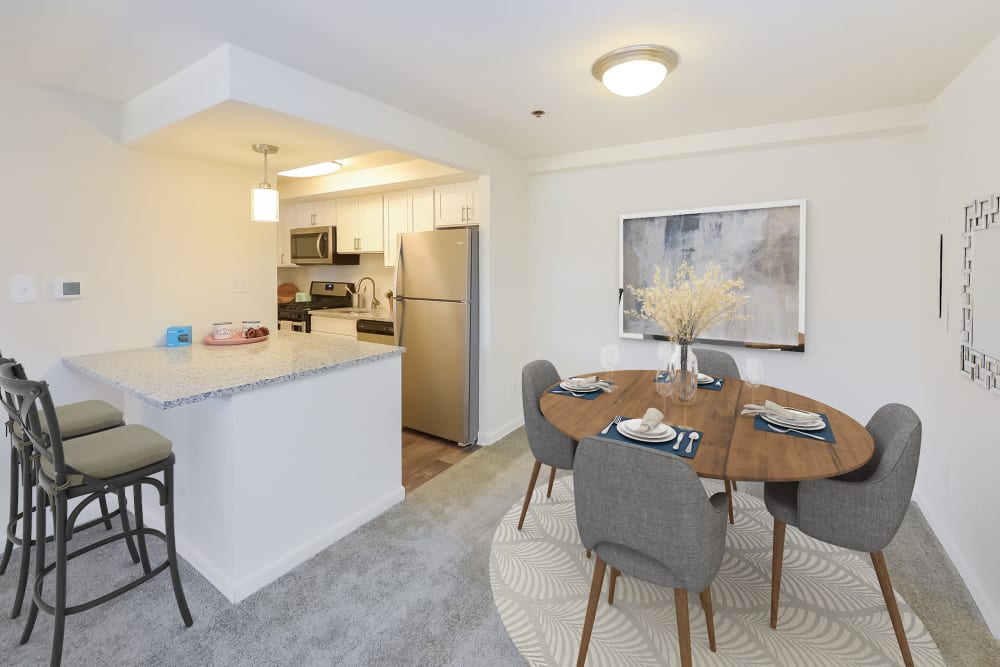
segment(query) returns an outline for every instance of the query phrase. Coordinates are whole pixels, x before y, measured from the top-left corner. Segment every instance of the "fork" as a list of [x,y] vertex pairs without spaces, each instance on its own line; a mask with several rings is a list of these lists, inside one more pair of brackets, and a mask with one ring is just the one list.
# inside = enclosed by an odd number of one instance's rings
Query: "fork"
[[828,442],[825,438],[814,434],[789,428],[781,428],[768,423],[768,427],[772,430],[779,433],[786,434],[790,432],[795,433],[821,441]]
[[599,433],[602,435],[606,435],[609,431],[611,427],[618,424],[622,421],[623,417],[621,416],[615,416],[611,422]]

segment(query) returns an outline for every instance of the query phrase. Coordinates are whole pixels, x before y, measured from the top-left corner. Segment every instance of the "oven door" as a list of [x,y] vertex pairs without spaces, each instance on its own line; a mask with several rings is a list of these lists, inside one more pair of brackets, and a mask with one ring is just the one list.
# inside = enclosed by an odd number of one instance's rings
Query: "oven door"
[[290,230],[291,261],[296,264],[333,264],[333,241],[333,231],[331,227],[309,227]]

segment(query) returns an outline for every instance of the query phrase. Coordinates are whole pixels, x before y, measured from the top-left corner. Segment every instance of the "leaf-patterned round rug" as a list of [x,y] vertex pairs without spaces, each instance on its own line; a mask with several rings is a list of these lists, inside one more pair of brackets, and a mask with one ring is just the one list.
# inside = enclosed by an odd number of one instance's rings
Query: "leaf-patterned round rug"
[[[736,524],[728,526],[726,551],[720,571],[712,585],[717,652],[709,652],[704,616],[696,593],[689,596],[693,664],[698,665],[878,666],[903,663],[869,556],[819,542],[788,526],[786,536],[778,630],[769,627],[772,520],[762,500],[741,492],[734,495]],[[572,665],[576,662],[593,567],[579,541],[573,499],[572,475],[557,479],[551,498],[546,498],[544,483],[535,490],[522,532],[516,529],[522,502],[514,503],[493,535],[489,573],[496,606],[512,641],[530,665]],[[617,582],[614,605],[607,605],[607,577],[588,653],[587,665],[679,665],[673,591],[623,575]],[[899,606],[913,658],[917,665],[944,665],[944,661],[923,623],[897,594]],[[705,481],[708,493],[723,491],[721,483]]]

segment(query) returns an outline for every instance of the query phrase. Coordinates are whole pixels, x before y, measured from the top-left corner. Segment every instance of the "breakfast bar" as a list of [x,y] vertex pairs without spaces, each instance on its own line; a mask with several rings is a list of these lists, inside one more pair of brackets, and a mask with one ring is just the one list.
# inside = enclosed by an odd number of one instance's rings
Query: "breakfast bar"
[[[65,365],[123,391],[126,421],[148,425],[171,440],[177,459],[175,471],[175,518],[178,553],[235,604],[402,500],[400,373],[403,348],[289,332],[273,332],[266,341],[217,348],[199,343],[186,347],[152,347],[65,358]],[[147,524],[160,529],[163,517],[154,493],[147,492],[143,504]]]

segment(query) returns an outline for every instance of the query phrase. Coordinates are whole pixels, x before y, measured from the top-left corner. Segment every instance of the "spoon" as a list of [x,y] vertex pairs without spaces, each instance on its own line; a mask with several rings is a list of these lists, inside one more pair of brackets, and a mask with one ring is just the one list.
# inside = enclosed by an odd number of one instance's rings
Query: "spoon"
[[686,450],[685,448],[685,453],[691,453],[693,444],[695,440],[699,439],[700,435],[696,432],[691,432],[689,435],[689,440]]

